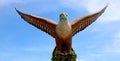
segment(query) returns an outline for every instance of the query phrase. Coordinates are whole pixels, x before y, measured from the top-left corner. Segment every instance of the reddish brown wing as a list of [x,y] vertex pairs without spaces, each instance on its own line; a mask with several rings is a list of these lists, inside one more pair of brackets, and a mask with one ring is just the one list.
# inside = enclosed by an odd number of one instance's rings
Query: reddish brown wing
[[74,19],[71,23],[72,31],[72,36],[73,36],[80,31],[84,30],[87,26],[91,24],[104,12],[107,7],[106,5],[103,9],[98,12],[95,13],[90,15],[85,16],[81,18],[79,18],[75,20]]
[[16,10],[23,19],[27,22],[38,28],[47,33],[54,37],[55,37],[55,29],[57,24],[54,22],[53,22],[50,20],[43,18],[42,18],[35,16],[23,13],[16,9]]

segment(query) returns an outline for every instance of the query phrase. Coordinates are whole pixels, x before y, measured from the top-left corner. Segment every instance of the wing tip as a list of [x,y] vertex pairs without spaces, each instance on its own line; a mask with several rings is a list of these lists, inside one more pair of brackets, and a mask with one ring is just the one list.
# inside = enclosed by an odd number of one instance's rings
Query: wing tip
[[15,7],[16,12],[20,15],[24,14]]
[[108,2],[105,7],[101,10],[102,13],[106,10],[109,4]]
[[21,12],[15,7],[16,12],[19,13]]

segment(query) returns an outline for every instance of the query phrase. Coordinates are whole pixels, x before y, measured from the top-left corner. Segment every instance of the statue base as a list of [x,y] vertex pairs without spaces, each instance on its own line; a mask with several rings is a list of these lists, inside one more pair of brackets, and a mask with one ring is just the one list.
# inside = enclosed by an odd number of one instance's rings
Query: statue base
[[73,49],[69,52],[64,52],[64,53],[59,51],[55,48],[52,55],[52,61],[76,61],[76,55]]

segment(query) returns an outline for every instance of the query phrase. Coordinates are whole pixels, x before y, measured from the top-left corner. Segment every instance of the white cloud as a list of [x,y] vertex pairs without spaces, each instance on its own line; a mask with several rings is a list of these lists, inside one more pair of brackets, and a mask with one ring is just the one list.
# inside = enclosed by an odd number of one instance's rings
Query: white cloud
[[105,54],[120,54],[120,44],[119,46],[120,42],[120,41],[116,40],[114,40],[116,41],[112,44],[104,47],[103,52]]
[[115,36],[115,38],[120,39],[120,32],[118,32]]
[[38,0],[0,0],[0,6],[3,6],[16,3],[26,3],[36,1]]
[[103,14],[101,18],[100,17],[100,22],[104,23],[109,22],[116,21],[120,20],[120,15],[119,10],[120,12],[120,6],[119,2],[120,2],[119,0],[89,0],[91,1],[85,0],[61,0],[62,3],[63,1],[63,5],[68,7],[71,8],[75,9],[80,11],[81,9],[80,10],[81,6],[82,6],[86,8],[90,13],[93,13],[98,11],[103,8],[106,4],[109,4],[108,9],[107,7],[105,14],[104,12],[104,16]]
[[87,2],[87,4],[84,4],[89,12],[95,12],[102,8],[108,3],[109,4],[107,9],[104,14],[103,16],[102,14],[102,17],[100,19],[101,22],[109,22],[116,21],[120,20],[120,15],[119,10],[120,12],[120,7],[119,0],[92,0],[88,2],[86,1],[86,0],[83,2],[86,3]]
[[27,49],[23,49],[26,51],[42,51],[38,48],[25,48]]
[[103,53],[116,54],[120,54],[120,32],[116,34],[114,39],[113,39],[111,44],[107,45],[103,48]]
[[23,1],[15,0],[0,0],[0,5],[3,5],[1,6],[10,4],[15,3],[21,2]]
[[[107,44],[105,41],[106,45],[101,45],[101,48],[100,46],[99,51],[94,52],[90,52],[86,55],[83,57],[81,58],[85,60],[83,61],[99,61],[97,60],[104,61],[109,61],[109,58],[113,59],[114,59],[114,57],[120,56],[120,32],[119,32],[114,35],[112,36],[114,36],[113,39],[114,40],[109,40]],[[95,49],[95,48],[94,47],[94,49]],[[111,57],[112,57],[113,58],[111,58]],[[102,58],[104,59],[101,59]],[[78,58],[78,60],[79,60],[79,59]],[[82,61],[82,60],[81,59],[81,61]]]
[[[120,15],[119,10],[120,12],[120,6],[119,2],[120,2],[119,0],[89,0],[91,1],[85,0],[64,0],[56,1],[56,3],[53,1],[48,1],[44,0],[46,1],[42,0],[41,1],[35,0],[25,0],[27,1],[21,0],[0,0],[0,6],[11,4],[16,3],[24,3],[28,2],[26,3],[31,2],[36,2],[34,1],[40,2],[40,4],[44,3],[45,5],[44,6],[48,8],[46,9],[47,11],[49,7],[49,10],[51,7],[51,10],[57,10],[54,8],[67,7],[65,8],[70,8],[74,10],[80,11],[82,8],[86,8],[90,13],[96,12],[103,8],[108,2],[109,4],[109,5],[107,9],[104,14],[104,16],[103,14],[100,18],[100,22],[105,23],[107,22],[118,21],[120,20]],[[52,2],[54,3],[51,3]]]
[[60,0],[62,8],[63,7],[65,7],[70,8],[74,10],[81,10],[82,7],[83,9],[83,1],[81,0]]
[[76,58],[78,59],[75,61],[84,61],[84,60]]
[[53,50],[53,46],[49,46],[48,48],[48,45],[46,46],[42,47],[44,46],[32,47],[28,47],[21,49],[24,51],[37,51],[46,52],[50,52],[50,50]]

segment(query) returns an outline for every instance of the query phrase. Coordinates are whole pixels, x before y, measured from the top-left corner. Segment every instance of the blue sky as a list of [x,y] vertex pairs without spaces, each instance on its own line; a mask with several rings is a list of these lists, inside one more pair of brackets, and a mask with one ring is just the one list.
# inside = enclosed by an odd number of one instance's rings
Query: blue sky
[[78,34],[73,37],[73,47],[77,55],[77,61],[120,61],[120,27],[119,29],[120,23],[120,15],[119,10],[120,12],[120,7],[119,0],[74,0],[60,0],[56,1],[50,0],[24,0],[0,0],[0,45],[0,61],[51,61],[52,53],[55,46],[55,39],[50,36],[42,31],[27,23],[22,19],[20,17],[17,13],[14,8],[16,7],[17,8],[23,12],[43,17],[54,20],[56,22],[60,21],[59,20],[59,14],[63,12],[66,12],[68,15],[69,21],[70,21],[79,17],[85,16],[85,15],[96,12],[103,8],[108,2],[109,4],[109,5],[105,12],[98,20],[88,27],[83,31],[79,32]]

